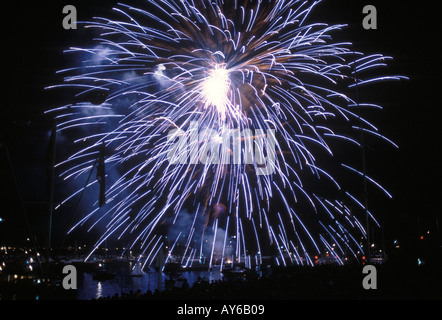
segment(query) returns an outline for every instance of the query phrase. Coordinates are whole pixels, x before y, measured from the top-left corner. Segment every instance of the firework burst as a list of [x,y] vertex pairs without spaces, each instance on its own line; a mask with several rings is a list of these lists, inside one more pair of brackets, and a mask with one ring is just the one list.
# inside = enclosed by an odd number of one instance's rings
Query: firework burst
[[[71,230],[90,223],[90,229],[100,224],[106,228],[95,244],[96,249],[111,235],[128,243],[127,249],[139,249],[145,264],[151,264],[169,240],[169,256],[176,254],[184,266],[205,256],[210,267],[215,260],[237,259],[248,266],[262,261],[263,254],[275,254],[278,263],[313,264],[312,257],[326,251],[340,264],[345,256],[355,256],[362,250],[359,238],[368,236],[363,221],[366,215],[376,223],[363,201],[345,189],[332,172],[320,167],[320,163],[334,163],[332,144],[362,146],[356,138],[360,132],[370,133],[391,142],[377,132],[377,128],[358,114],[360,107],[381,108],[377,105],[360,103],[349,96],[354,89],[380,80],[402,78],[398,76],[362,77],[368,71],[384,66],[389,57],[378,54],[366,55],[350,50],[350,43],[335,43],[331,35],[345,26],[306,22],[309,14],[317,3],[284,0],[272,1],[171,0],[167,1],[147,1],[139,7],[120,4],[114,9],[118,19],[97,18],[82,25],[97,34],[94,44],[85,48],[73,47],[67,50],[84,59],[78,66],[60,71],[65,77],[63,83],[51,87],[68,87],[75,90],[76,102],[49,111],[55,115],[58,132],[82,133],[75,142],[79,149],[57,166],[64,169],[60,176],[67,180],[90,175],[96,168],[101,154],[105,154],[106,179],[105,204],[95,203]],[[339,164],[340,168],[365,178],[390,196],[376,181],[348,164]],[[87,184],[61,202],[60,206],[75,199],[86,189],[93,189],[98,182],[87,180]],[[103,97],[99,104],[87,102],[90,94]],[[334,132],[342,125],[345,133]],[[115,179],[109,171],[119,173]]]

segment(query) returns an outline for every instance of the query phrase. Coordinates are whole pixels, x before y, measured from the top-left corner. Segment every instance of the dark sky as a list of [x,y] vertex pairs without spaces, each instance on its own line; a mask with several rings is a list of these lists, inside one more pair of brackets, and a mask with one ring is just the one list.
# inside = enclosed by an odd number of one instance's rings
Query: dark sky
[[[344,40],[353,42],[357,50],[369,53],[380,53],[393,56],[395,61],[390,62],[389,73],[407,75],[411,80],[386,84],[370,94],[386,108],[374,120],[383,133],[399,145],[401,149],[388,148],[381,142],[368,146],[367,165],[370,172],[374,172],[393,195],[393,200],[368,203],[370,207],[378,209],[384,217],[385,229],[389,237],[404,236],[415,237],[419,227],[423,230],[434,228],[437,214],[442,223],[440,199],[442,194],[441,179],[440,124],[442,111],[439,95],[441,91],[440,19],[437,8],[423,2],[412,5],[402,1],[346,1],[327,0],[311,15],[316,20],[331,23],[344,23],[350,25],[338,35]],[[63,30],[62,25],[62,9],[65,4],[76,5],[79,20],[86,20],[95,15],[105,15],[116,1],[29,1],[12,3],[3,13],[9,19],[2,19],[3,82],[5,99],[3,100],[0,126],[1,192],[0,216],[7,220],[0,226],[0,241],[11,239],[19,240],[27,233],[20,196],[32,228],[40,242],[44,244],[47,221],[46,188],[46,152],[49,140],[50,120],[43,115],[43,111],[60,104],[60,97],[42,89],[46,86],[55,83],[59,80],[55,72],[71,63],[61,52],[73,42],[82,42],[82,37],[77,30]],[[378,30],[364,30],[362,26],[362,7],[367,4],[375,5],[378,11]],[[56,196],[63,191],[63,184],[57,184]],[[9,152],[12,168],[9,163],[5,146]],[[56,217],[56,222],[67,223],[63,219]],[[13,180],[16,175],[18,189]]]

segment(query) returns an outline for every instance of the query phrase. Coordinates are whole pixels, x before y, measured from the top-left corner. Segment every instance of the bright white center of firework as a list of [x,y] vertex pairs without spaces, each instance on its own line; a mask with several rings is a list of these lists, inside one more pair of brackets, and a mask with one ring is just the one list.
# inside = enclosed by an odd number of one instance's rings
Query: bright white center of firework
[[209,76],[204,80],[202,89],[205,100],[207,105],[212,105],[216,107],[222,118],[224,118],[227,106],[228,100],[228,92],[230,83],[229,78],[229,72],[224,67],[220,65],[216,65],[214,69],[212,69]]

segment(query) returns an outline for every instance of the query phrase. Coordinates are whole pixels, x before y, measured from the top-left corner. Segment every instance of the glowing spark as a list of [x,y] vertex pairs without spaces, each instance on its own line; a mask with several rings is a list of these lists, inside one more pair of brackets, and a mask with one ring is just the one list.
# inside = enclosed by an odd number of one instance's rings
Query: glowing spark
[[224,67],[220,65],[216,65],[214,69],[210,70],[209,76],[204,80],[202,86],[202,93],[206,102],[206,106],[215,106],[220,116],[220,120],[224,122],[226,118],[226,114],[229,102],[228,95],[230,84],[229,76],[229,72]]

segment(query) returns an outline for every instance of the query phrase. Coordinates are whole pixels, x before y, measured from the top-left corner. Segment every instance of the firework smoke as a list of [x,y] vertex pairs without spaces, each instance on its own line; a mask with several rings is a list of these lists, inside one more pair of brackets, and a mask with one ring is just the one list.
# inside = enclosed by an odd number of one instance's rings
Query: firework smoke
[[[248,266],[262,260],[263,254],[276,255],[279,264],[313,264],[312,256],[328,251],[338,264],[364,250],[359,243],[367,234],[364,224],[367,213],[373,223],[377,223],[360,197],[350,192],[340,176],[320,166],[335,163],[333,146],[338,145],[358,153],[361,145],[357,138],[361,132],[375,135],[389,142],[374,125],[360,116],[360,108],[381,108],[376,105],[354,100],[355,89],[378,81],[402,78],[398,76],[363,77],[367,72],[386,65],[389,58],[379,54],[366,55],[351,50],[351,43],[335,43],[331,35],[345,26],[308,23],[308,14],[319,2],[279,1],[211,1],[201,0],[171,1],[147,1],[140,7],[119,4],[114,10],[119,19],[95,18],[92,22],[78,22],[96,34],[93,45],[85,48],[73,47],[65,51],[84,58],[78,66],[61,71],[65,82],[51,87],[75,89],[75,101],[50,111],[56,118],[58,132],[77,135],[74,154],[58,165],[63,179],[84,179],[95,169],[104,147],[106,175],[106,204],[94,203],[71,230],[87,224],[90,231],[99,224],[106,228],[95,244],[97,249],[110,235],[128,244],[127,248],[139,250],[145,264],[151,264],[167,239],[169,255],[179,255],[183,265],[205,256],[211,266],[217,256],[222,262],[229,255]],[[340,169],[364,178],[391,197],[387,190],[360,170],[349,165],[337,163]],[[85,190],[97,189],[98,182],[92,179],[60,204],[75,200]],[[90,96],[101,97],[99,103],[91,103]]]

